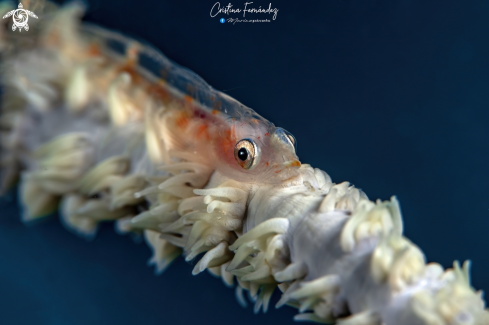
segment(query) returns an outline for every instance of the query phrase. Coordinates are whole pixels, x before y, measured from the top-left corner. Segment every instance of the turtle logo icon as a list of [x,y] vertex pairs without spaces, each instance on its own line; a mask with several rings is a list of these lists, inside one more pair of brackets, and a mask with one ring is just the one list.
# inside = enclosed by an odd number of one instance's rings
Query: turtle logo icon
[[28,10],[23,9],[23,5],[19,2],[18,9],[12,10],[3,16],[3,19],[13,16],[13,21],[12,30],[14,31],[18,28],[20,33],[23,27],[27,32],[29,29],[29,27],[27,23],[28,21],[28,16],[30,16],[37,19],[38,17],[32,12]]

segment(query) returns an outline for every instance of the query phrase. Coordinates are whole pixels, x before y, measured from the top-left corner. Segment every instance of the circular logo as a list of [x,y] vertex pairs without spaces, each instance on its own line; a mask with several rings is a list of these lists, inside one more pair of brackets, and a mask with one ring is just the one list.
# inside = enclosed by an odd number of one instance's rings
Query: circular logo
[[221,18],[220,21],[221,23],[225,23],[225,19],[223,18]]
[[26,10],[21,9],[17,9],[14,15],[13,14],[13,19],[17,26],[22,26],[22,27],[26,25],[28,20],[28,16],[26,12]]

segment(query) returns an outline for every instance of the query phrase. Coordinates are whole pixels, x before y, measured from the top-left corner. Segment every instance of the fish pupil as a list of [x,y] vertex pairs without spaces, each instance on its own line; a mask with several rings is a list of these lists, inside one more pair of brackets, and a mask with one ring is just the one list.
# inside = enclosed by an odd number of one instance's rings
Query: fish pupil
[[241,148],[240,150],[239,148],[238,154],[238,158],[242,161],[246,161],[248,157],[248,152],[245,148]]

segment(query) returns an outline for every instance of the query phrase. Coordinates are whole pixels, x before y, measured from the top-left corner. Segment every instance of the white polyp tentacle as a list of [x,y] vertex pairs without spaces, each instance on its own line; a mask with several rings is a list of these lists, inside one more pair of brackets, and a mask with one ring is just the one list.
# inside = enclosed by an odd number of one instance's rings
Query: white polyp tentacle
[[[324,276],[309,282],[302,282],[298,287],[292,287],[284,293],[278,304],[284,304],[290,300],[294,300],[300,303],[299,311],[302,312],[313,309],[320,303],[332,306],[333,299],[339,291],[340,278],[336,275],[326,275]],[[329,317],[330,315],[325,315]]]
[[[326,192],[325,189],[330,186],[328,182],[322,187],[326,187],[322,190],[327,193],[320,206],[317,212],[325,213],[336,210],[340,210],[351,211],[355,210],[360,198],[364,198],[368,200],[362,191],[357,189],[353,186],[349,186],[349,182],[345,182],[331,186]],[[318,172],[319,177],[325,177]]]
[[195,196],[197,197],[193,197],[187,198],[182,200],[178,206],[178,213],[182,216],[195,211],[201,211],[206,209],[206,205],[204,202],[204,198],[200,196]]
[[362,240],[372,237],[376,237],[382,234],[387,235],[392,232],[397,235],[402,234],[402,222],[398,203],[396,198],[392,196],[391,201],[373,203],[373,202],[362,199],[359,202],[357,207],[352,216],[343,229],[341,236],[341,245],[343,250],[348,252],[353,250],[356,244]]
[[337,197],[337,189],[334,188],[329,190],[329,192],[325,198],[321,203],[320,207],[319,208],[319,212],[326,213],[334,210],[335,208]]
[[421,251],[418,248],[411,244],[394,260],[389,277],[389,282],[391,287],[394,292],[400,292],[417,282],[422,275],[425,268],[425,258]]
[[[265,263],[260,263],[261,265],[257,267],[253,266],[253,271],[251,272],[246,272],[246,274],[241,275],[242,280],[245,281],[257,281],[265,279],[270,278],[271,271],[269,266]],[[237,272],[233,274],[238,274]]]
[[226,269],[230,262],[226,262],[220,266],[222,279],[225,285],[229,287],[233,287],[234,283],[234,276],[230,271],[229,273]]
[[[250,290],[251,297],[256,297],[254,311],[257,312],[263,307],[264,312],[268,309],[268,303],[273,292],[277,285],[272,275],[272,270],[279,269],[283,269],[285,265],[282,260],[283,256],[288,254],[288,250],[284,246],[283,235],[287,230],[289,226],[289,220],[277,218],[268,220],[262,223],[236,240],[237,241],[229,248],[235,252],[235,256],[226,269],[238,277],[239,282],[242,287]],[[260,295],[256,296],[259,289]],[[243,265],[241,268],[236,268]]]
[[[223,241],[230,242],[234,241],[236,237],[232,232],[228,231],[224,231],[219,227],[215,227],[211,225],[206,229],[202,233],[199,240],[198,240],[190,247],[189,252],[193,252],[203,246],[207,246],[212,247],[218,244]],[[192,258],[196,256],[190,257],[189,255],[188,260],[194,259]]]
[[110,210],[108,207],[109,203],[107,198],[98,200],[90,200],[83,196],[75,194],[69,194],[64,196],[61,203],[60,214],[61,220],[68,229],[86,238],[90,239],[95,235],[97,228],[99,222],[105,220],[113,220],[125,217],[131,215],[132,211],[129,209],[124,209]]
[[203,220],[214,226],[219,227],[225,230],[230,231],[238,231],[241,227],[242,223],[240,219],[233,216],[229,216],[229,217],[222,213],[216,212],[211,213],[203,212],[194,212],[186,215],[184,217],[188,224],[192,223],[198,220]]
[[236,278],[239,286],[246,290],[250,290],[250,284],[251,286],[250,282],[246,281],[243,281],[238,277]]
[[314,168],[314,173],[316,180],[317,178],[318,185],[321,191],[327,192],[333,184],[330,176],[325,172],[320,169],[316,168]]
[[360,192],[357,188],[350,187],[347,191],[336,203],[335,207],[337,210],[341,210],[352,211],[354,210],[360,198]]
[[[134,228],[149,229],[159,233],[161,238],[178,247],[184,247],[188,242],[191,236],[191,232],[194,228],[191,226],[195,221],[186,218],[186,214],[182,209],[191,212],[193,208],[204,206],[201,204],[192,204],[197,201],[192,191],[196,187],[203,187],[207,182],[213,170],[205,165],[190,161],[188,162],[180,162],[160,167],[159,169],[172,174],[170,177],[163,178],[161,183],[157,186],[151,186],[134,194],[136,198],[147,196],[156,195],[157,199],[152,205],[149,211],[143,212],[131,220],[131,224]],[[197,254],[213,247],[202,244],[192,253]],[[152,181],[159,181],[155,179]]]
[[176,235],[163,233],[160,236],[161,238],[166,240],[173,245],[181,248],[185,246],[186,240],[185,238],[187,237],[190,230],[189,228],[180,230],[179,235],[181,236],[174,236]]
[[246,244],[240,246],[236,251],[235,249],[235,256],[229,265],[228,264],[227,270],[231,272],[232,271],[236,269],[248,256],[253,253],[258,251],[256,248],[250,245]]
[[290,223],[288,219],[284,218],[274,218],[266,221],[260,224],[256,227],[239,238],[230,248],[232,251],[236,250],[241,245],[252,240],[258,239],[258,238],[272,234],[282,234],[286,232],[288,228]]
[[110,187],[116,180],[120,180],[129,171],[130,165],[129,157],[121,155],[122,156],[115,156],[102,161],[84,175],[80,180],[78,190],[85,195],[92,195]]
[[221,266],[216,266],[218,267],[208,267],[207,270],[210,274],[218,278],[221,277]]
[[102,61],[101,58],[91,58],[75,67],[71,73],[64,92],[64,96],[67,108],[74,113],[83,110],[89,103],[92,98],[92,93],[95,92],[92,88],[88,71],[92,69]]
[[260,288],[260,284],[259,284],[256,282],[249,282],[249,294],[251,298],[255,303],[256,301],[258,292]]
[[117,209],[123,206],[128,205],[135,205],[145,200],[142,198],[135,198],[134,193],[146,187],[147,183],[142,175],[133,174],[114,182],[110,185],[111,199],[111,209]]
[[207,252],[199,262],[195,266],[192,272],[193,275],[200,273],[209,267],[219,266],[229,261],[232,257],[232,253],[228,249],[228,245],[226,241],[222,241],[216,246]]
[[[229,263],[230,262],[227,262],[219,266],[212,267],[208,267],[207,270],[213,275],[217,277],[221,277],[224,284],[228,287],[232,288],[234,285],[234,275],[231,273],[226,271],[226,268]],[[237,288],[238,287],[242,289],[238,284]],[[242,297],[242,293],[241,291],[241,295]]]
[[274,291],[277,286],[275,283],[260,283],[252,281],[244,281],[237,277],[238,281],[238,285],[236,289],[236,297],[239,303],[242,307],[246,307],[247,303],[245,298],[243,294],[243,290],[249,290],[249,299],[255,302],[254,309],[254,314],[258,313],[262,308],[265,313],[268,309],[269,303],[272,295]]
[[24,172],[22,179],[23,184],[20,189],[22,203],[25,208],[23,216],[23,221],[29,221],[46,215],[54,211],[61,195],[76,189],[76,182],[92,163],[93,155],[93,146],[87,135],[83,133],[74,133],[57,137],[37,149],[32,155],[35,168],[28,172]]
[[153,194],[157,194],[161,192],[157,185],[153,186],[146,187],[145,189],[144,189],[133,194],[136,199],[137,199]]
[[307,310],[314,310],[319,319],[327,320],[332,319],[333,302],[340,289],[340,277],[337,275],[326,275],[320,278],[307,282],[297,283],[289,288],[282,296],[281,300],[277,303],[277,307],[294,301],[299,303],[299,311],[303,312]]
[[185,251],[190,251],[195,244],[202,238],[205,232],[206,231],[212,226],[204,221],[197,220],[193,225],[188,238],[187,242],[185,246]]
[[481,292],[476,292],[470,286],[468,273],[469,263],[467,260],[461,269],[458,262],[454,262],[453,268],[442,273],[442,268],[438,265],[427,265],[425,270],[426,278],[434,282],[441,281],[441,283],[436,287],[425,286],[413,294],[410,305],[414,314],[421,321],[425,324],[489,324],[489,314],[484,310],[485,306],[481,296]]
[[[288,250],[284,247],[281,234],[285,233],[289,226],[289,220],[282,217],[268,220],[237,239],[230,249],[234,251],[235,255],[227,269],[237,276],[241,281],[258,281],[261,283],[275,283],[272,276],[272,270],[283,269],[285,266],[282,260],[282,256],[276,257],[276,253],[284,255],[288,254]],[[246,261],[249,265],[236,269]]]
[[332,291],[339,291],[339,276],[335,275],[327,275],[309,282],[303,283],[300,288],[294,291],[289,294],[290,298],[297,300],[310,297],[311,296],[315,296],[319,297],[323,295]]
[[171,244],[166,240],[161,238],[159,233],[155,231],[149,230],[144,230],[144,236],[153,253],[153,255],[148,262],[148,265],[155,265],[155,274],[160,274],[170,265],[173,260],[181,254],[181,249]]
[[95,235],[96,231],[97,223],[95,220],[85,218],[85,219],[73,217],[75,213],[79,208],[85,204],[85,201],[83,197],[76,195],[68,195],[63,198],[61,206],[60,211],[61,220],[65,222],[65,224],[69,225],[69,228],[76,229],[76,233],[82,234],[85,238],[91,238]]
[[371,311],[367,311],[360,313],[341,319],[338,321],[338,325],[382,325],[382,321],[378,314],[370,312]]
[[170,172],[175,175],[166,180],[158,186],[158,189],[166,193],[182,198],[186,198],[194,196],[193,190],[196,188],[202,188],[207,182],[213,170],[206,165],[201,164],[194,162],[183,162],[181,163],[177,163],[161,167],[162,170]]
[[294,320],[297,321],[302,322],[304,321],[317,323],[324,324],[330,324],[334,322],[334,318],[330,318],[326,319],[318,316],[314,313],[301,313],[303,314],[298,314],[294,316]]
[[207,205],[214,199],[219,198],[225,198],[231,202],[246,203],[247,197],[247,193],[239,187],[230,187],[225,185],[229,185],[240,186],[234,182],[224,182],[220,187],[209,189],[198,189],[194,190],[195,194],[207,197],[205,198]]
[[117,76],[109,87],[108,92],[108,105],[111,119],[113,124],[117,126],[121,126],[127,123],[131,120],[136,120],[141,118],[140,114],[138,114],[138,110],[129,98],[123,94],[123,89],[127,89],[131,82],[131,77],[129,73],[124,72]]
[[66,151],[65,153],[61,153],[57,156],[51,156],[44,159],[39,162],[39,166],[45,169],[55,168],[57,169],[64,168],[68,168],[72,167],[75,162],[84,160],[86,154],[83,152],[78,150],[76,151]]
[[243,293],[244,289],[241,285],[237,285],[235,291],[235,295],[237,300],[241,307],[245,308],[247,307],[247,303]]
[[282,270],[286,267],[289,262],[289,252],[288,247],[286,244],[286,239],[284,235],[276,235],[267,241],[267,247],[265,253],[265,259],[267,263],[270,267],[272,274]]
[[19,192],[23,205],[23,209],[21,217],[23,222],[28,222],[46,216],[55,211],[59,203],[59,196],[55,195],[44,190],[37,181],[30,178],[28,174],[24,173],[22,176],[21,186],[20,184]]
[[138,229],[150,229],[159,233],[160,229],[160,224],[165,223],[170,223],[178,219],[179,215],[176,211],[178,204],[177,200],[173,200],[154,207],[147,211],[141,213],[135,217],[131,219],[131,227]]
[[425,269],[425,260],[424,256],[420,250],[404,238],[396,235],[392,235],[387,237],[383,238],[372,253],[371,262],[371,267],[370,271],[373,279],[378,283],[382,283],[384,281],[388,281],[394,291],[399,292],[415,282],[423,273]]
[[291,263],[283,270],[274,274],[275,279],[279,282],[294,281],[292,280],[300,279],[307,275],[307,266],[303,263]]
[[34,158],[39,159],[46,158],[56,154],[56,153],[69,151],[84,147],[90,142],[87,134],[74,132],[72,133],[66,134],[56,137],[35,150],[32,154]]
[[266,313],[268,309],[269,303],[272,295],[276,287],[276,285],[272,284],[265,284],[260,287],[260,293],[255,303],[254,309],[254,313],[257,314],[262,308],[264,313]]
[[234,216],[238,216],[243,215],[247,207],[243,204],[237,203],[224,202],[216,200],[214,200],[207,205],[207,213],[212,213],[215,209],[222,211],[223,214],[229,214]]
[[81,133],[71,133],[71,134],[60,136],[54,139],[37,149],[33,154],[33,156],[37,163],[37,168],[30,172],[30,178],[38,182],[40,187],[51,193],[59,195],[72,191],[77,187],[76,182],[86,171],[93,162],[93,144],[87,134]]
[[[129,157],[122,155],[112,157],[102,161],[86,173],[77,183],[77,193],[73,193],[63,199],[63,206],[61,216],[66,227],[79,234],[90,237],[94,235],[96,231],[98,222],[105,220],[112,220],[131,217],[135,214],[132,207],[143,200],[135,198],[132,194],[135,190],[139,190],[144,187],[146,183],[143,178],[137,175],[132,175],[126,176],[130,169],[130,162]],[[120,226],[128,230],[131,224],[127,219]]]
[[348,189],[350,185],[350,183],[345,181],[341,183],[333,185],[332,189],[337,189],[338,196],[340,197],[346,194]]
[[[224,269],[234,255],[228,248],[229,243],[235,242],[236,236],[233,231],[241,227],[240,219],[244,213],[247,194],[244,190],[229,187],[229,185],[238,185],[224,182],[218,189],[203,190],[195,189],[195,194],[209,195],[213,193],[218,194],[219,198],[231,202],[224,202],[220,201],[215,203],[207,202],[202,195],[195,197],[193,193],[180,196],[184,199],[178,202],[178,215],[169,222],[162,222],[158,224],[162,237],[181,247],[185,247],[186,259],[190,260],[202,252],[207,252],[195,267],[193,273],[197,274],[208,268],[221,267],[219,274],[228,285],[232,285],[233,275]],[[203,187],[207,181],[212,170],[205,165],[189,162],[182,162],[162,167],[163,170],[175,174],[157,187],[164,191],[183,185],[192,191],[194,187]],[[135,218],[133,222],[141,224],[142,220],[151,220],[147,213]],[[174,237],[175,233],[181,237]],[[212,203],[210,209],[208,203]]]
[[146,146],[149,158],[153,164],[158,165],[163,163],[170,164],[170,159],[168,151],[164,142],[160,135],[160,129],[158,126],[158,121],[163,113],[164,109],[158,108],[162,111],[157,112],[156,106],[154,100],[147,100],[146,105],[144,116],[146,130],[145,131],[145,136]]

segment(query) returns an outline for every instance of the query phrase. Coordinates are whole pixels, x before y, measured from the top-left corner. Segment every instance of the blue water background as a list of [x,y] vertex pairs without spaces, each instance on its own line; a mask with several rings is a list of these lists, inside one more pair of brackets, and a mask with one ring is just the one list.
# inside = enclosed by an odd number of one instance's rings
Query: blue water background
[[[327,171],[335,182],[349,181],[364,190],[371,199],[387,199],[396,194],[401,203],[407,237],[422,248],[428,260],[450,267],[453,260],[473,260],[472,281],[475,288],[489,290],[488,262],[489,212],[488,182],[489,176],[489,1],[413,0],[381,0],[273,1],[271,6],[279,9],[276,21],[259,14],[249,17],[270,19],[271,23],[220,23],[220,18],[239,18],[238,14],[209,16],[215,1],[143,1],[91,1],[86,20],[148,41],[160,49],[171,59],[197,73],[216,89],[223,90],[296,136],[300,160]],[[57,221],[30,227],[21,225],[15,195],[0,202],[0,324],[74,325],[129,324],[291,324],[295,310],[287,307],[276,310],[272,306],[267,314],[254,315],[252,308],[242,309],[235,300],[233,291],[208,274],[191,275],[192,266],[180,259],[160,277],[145,265],[151,253],[145,244],[134,244],[130,238],[115,234],[111,224],[104,225],[94,241],[87,242],[66,231]],[[268,7],[268,1],[253,1],[255,6]],[[234,7],[243,7],[244,1],[233,1]]]

